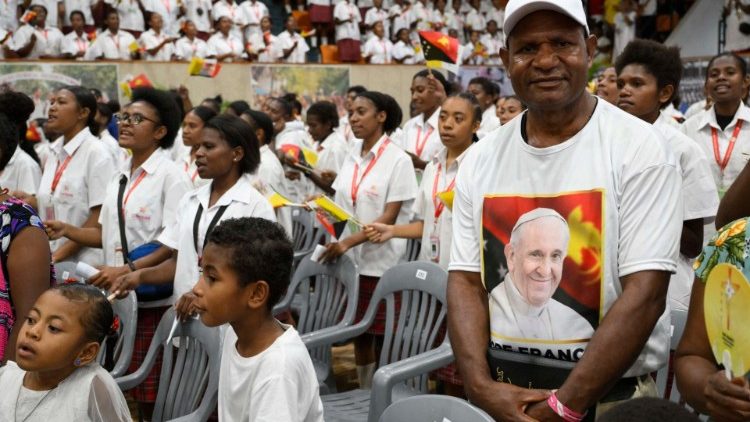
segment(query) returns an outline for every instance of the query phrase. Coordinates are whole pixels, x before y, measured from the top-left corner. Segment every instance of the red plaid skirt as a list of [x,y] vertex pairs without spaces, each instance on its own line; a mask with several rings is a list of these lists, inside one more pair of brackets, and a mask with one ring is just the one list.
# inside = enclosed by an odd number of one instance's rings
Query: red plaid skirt
[[345,62],[358,62],[361,58],[361,45],[359,40],[348,39],[337,40],[336,44],[338,48],[340,61]]
[[[361,274],[360,279],[360,287],[355,322],[359,322],[363,318],[371,300],[380,277],[365,276]],[[386,309],[386,301],[381,301],[378,307],[373,323],[367,331],[368,334],[383,336],[385,333]],[[394,328],[398,317],[401,304],[401,294],[395,294],[395,305]]]
[[[156,308],[139,308],[136,334],[132,359],[128,371],[130,373],[136,371],[142,364],[148,351],[157,327],[163,315],[170,307],[158,307]],[[146,379],[140,385],[129,391],[137,402],[144,403],[154,403],[156,400],[162,361],[162,354],[158,353],[156,358],[156,361]]]
[[309,14],[311,23],[329,24],[333,22],[333,7],[329,6],[317,5],[314,4],[309,6]]

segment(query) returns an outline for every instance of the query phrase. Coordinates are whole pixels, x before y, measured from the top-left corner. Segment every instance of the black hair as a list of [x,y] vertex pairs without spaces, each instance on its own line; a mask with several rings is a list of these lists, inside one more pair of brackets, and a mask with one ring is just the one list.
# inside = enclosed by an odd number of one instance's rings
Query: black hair
[[19,139],[16,124],[9,119],[5,114],[0,113],[0,171],[4,170],[17,148]]
[[286,100],[282,97],[273,97],[268,99],[276,102],[280,105],[282,113],[282,116],[286,118],[290,118],[292,117],[293,109],[291,104]]
[[179,119],[180,123],[183,120],[187,110],[185,110],[184,104],[182,98],[179,93],[176,89],[171,89],[167,91],[173,98],[177,106],[177,107],[179,114]]
[[330,124],[332,129],[338,127],[339,121],[339,117],[337,108],[335,104],[329,101],[320,101],[311,105],[307,111],[307,117],[314,116],[324,124]]
[[500,89],[498,85],[485,77],[475,77],[469,81],[469,85],[475,84],[481,86],[483,91],[488,95],[495,97],[500,94]]
[[377,112],[381,112],[382,111],[386,113],[386,119],[383,125],[383,131],[389,135],[398,128],[401,123],[403,117],[402,110],[394,98],[387,94],[375,91],[366,91],[357,95],[355,98],[366,98],[374,104]]
[[669,85],[673,86],[674,92],[668,101],[663,104],[665,107],[677,95],[682,74],[683,68],[678,47],[668,47],[655,41],[643,39],[636,39],[627,44],[623,51],[617,58],[615,64],[615,70],[619,76],[626,66],[633,64],[641,65],[651,74],[657,79],[657,84],[659,90]]
[[360,85],[353,85],[355,86],[351,86],[346,90],[346,94],[353,93],[356,95],[366,91],[367,90],[364,86]]
[[104,31],[108,30],[108,28],[107,19],[113,14],[117,16],[119,21],[119,12],[115,9],[111,9],[105,13],[104,20],[102,23],[102,30]]
[[211,104],[211,106],[217,114],[220,113],[223,100],[220,94],[215,97],[209,97],[205,98],[200,102],[203,103],[207,103]]
[[237,277],[241,287],[260,280],[265,281],[269,287],[268,300],[266,305],[269,312],[286,292],[290,281],[293,259],[293,246],[284,229],[278,224],[261,218],[248,217],[224,220],[210,233],[206,243],[230,250],[231,257],[227,260]]
[[270,143],[274,138],[274,132],[273,123],[271,119],[267,114],[257,110],[247,110],[242,114],[249,116],[253,122],[250,125],[254,131],[260,129],[263,131],[265,144]]
[[113,113],[115,113],[119,112],[121,107],[119,101],[115,99],[113,99],[108,102],[107,103],[108,106]]
[[677,403],[663,399],[651,397],[643,397],[630,400],[628,400],[614,407],[600,416],[597,420],[601,422],[628,422],[632,421],[647,422],[696,422],[700,420],[696,415]]
[[132,91],[131,103],[140,102],[145,102],[152,106],[155,110],[158,116],[159,123],[167,129],[166,135],[160,140],[159,145],[162,149],[169,149],[173,144],[180,127],[182,119],[180,114],[179,107],[175,99],[169,92],[150,88],[137,88]]
[[87,308],[83,313],[80,322],[84,328],[87,340],[101,343],[106,337],[112,333],[114,318],[114,312],[110,303],[100,289],[92,285],[77,283],[55,285],[50,289],[60,294],[70,301],[85,304]]
[[104,129],[105,129],[107,125],[111,120],[114,113],[108,104],[101,103],[97,103],[97,112],[106,118],[106,122],[103,127],[99,127],[95,135],[96,135]]
[[85,17],[82,11],[78,10],[74,10],[69,13],[69,18],[71,21],[74,15],[79,15],[85,22]]
[[4,113],[8,118],[12,122],[17,126],[18,138],[25,140],[26,136],[27,127],[26,123],[33,112],[35,108],[34,102],[30,97],[23,93],[15,91],[7,91],[0,93],[0,113]]
[[515,95],[510,95],[503,97],[506,100],[510,99],[518,101],[522,108],[522,110],[526,110],[527,108],[526,104],[517,96]]
[[88,127],[92,134],[96,133],[98,126],[95,120],[95,118],[97,107],[97,101],[90,89],[80,86],[67,85],[59,89],[71,92],[74,96],[77,104],[80,109],[89,109],[89,115],[86,122],[86,126]]
[[[477,99],[472,93],[468,92],[462,92],[452,95],[447,98],[459,98],[464,100],[468,102],[471,107],[473,114],[473,123],[481,123],[483,114],[481,107]],[[478,142],[478,136],[475,132],[472,138],[472,142]]]
[[443,87],[447,96],[451,95],[451,85],[442,73],[437,71],[433,71],[429,69],[423,69],[415,74],[412,80],[413,80],[419,77],[426,78],[431,74],[435,77],[435,79],[439,81]]
[[192,113],[196,115],[204,124],[219,114],[213,110],[214,109],[205,106],[199,105],[190,110],[188,113]]
[[282,98],[290,104],[292,108],[292,112],[298,114],[296,115],[301,115],[302,111],[302,106],[301,102],[297,99],[297,95],[293,93],[288,93],[282,96]]
[[725,52],[715,56],[711,58],[706,69],[707,69],[706,79],[708,79],[709,72],[716,59],[727,57],[732,57],[738,65],[741,74],[743,78],[747,76],[747,62],[743,58],[738,55],[734,53],[729,52]]
[[27,10],[31,10],[36,7],[38,7],[44,9],[45,13],[45,14],[49,14],[48,9],[43,5],[38,3],[34,3],[30,5],[29,6]]
[[[102,91],[100,89],[96,88],[89,88],[89,89],[97,100],[97,101],[103,97]],[[72,13],[71,14],[72,16]]]
[[238,116],[240,115],[247,110],[251,109],[251,108],[247,101],[241,100],[231,102],[228,106],[228,108],[233,110],[237,115]]
[[229,144],[231,148],[240,147],[244,150],[244,156],[239,163],[240,169],[242,173],[254,173],[260,163],[259,143],[253,129],[243,120],[238,117],[224,114],[220,114],[205,123],[204,129],[212,129],[218,132],[223,140]]

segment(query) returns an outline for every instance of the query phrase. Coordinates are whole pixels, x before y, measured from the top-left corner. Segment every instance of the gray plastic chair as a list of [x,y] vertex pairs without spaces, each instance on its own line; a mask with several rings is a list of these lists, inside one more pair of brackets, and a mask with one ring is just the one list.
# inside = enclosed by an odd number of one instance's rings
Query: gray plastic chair
[[[295,308],[299,313],[297,329],[300,335],[331,327],[346,327],[354,323],[358,301],[359,277],[356,266],[348,256],[342,256],[333,264],[321,264],[310,260],[310,254],[301,261],[296,270],[286,295],[273,309],[273,313],[277,314],[290,308],[294,301],[299,303]],[[335,391],[335,381],[333,377],[331,351],[330,346],[323,346],[309,350],[322,392]]]
[[406,250],[405,254],[401,257],[401,262],[413,262],[418,260],[419,258],[422,245],[421,244],[421,239],[408,239],[407,242]]
[[[178,323],[172,337],[170,335],[175,319],[175,308],[170,308],[161,319],[142,365],[134,373],[116,379],[119,387],[124,391],[134,388],[144,380],[155,363],[157,353],[162,353],[162,365],[157,396],[152,421],[157,422],[169,420],[186,421],[206,421],[216,408],[218,400],[217,396],[221,354],[219,327],[211,328],[204,326],[198,319],[190,319],[183,323]],[[179,337],[179,346],[174,345],[172,339]]]
[[[362,320],[356,324],[345,328],[331,328],[303,335],[303,340],[309,348],[324,346],[356,337],[366,332],[373,322],[380,302],[386,301],[386,314],[384,342],[379,361],[380,368],[374,376],[372,391],[360,389],[347,392],[322,396],[326,421],[378,421],[381,413],[394,401],[401,398],[427,393],[427,373],[449,364],[454,359],[447,335],[440,346],[435,345],[438,332],[446,317],[446,301],[447,273],[435,264],[426,262],[412,262],[398,265],[386,271],[380,280]],[[396,293],[401,297],[400,307],[396,310]]]
[[[115,378],[125,375],[131,361],[134,345],[137,326],[138,305],[135,292],[131,291],[125,299],[115,300],[112,305],[115,315],[119,317],[120,321],[120,326],[112,355],[114,364],[110,374]],[[97,359],[100,364],[104,365],[108,344],[106,339],[99,352]]]
[[82,277],[78,276],[75,270],[76,270],[77,262],[67,261],[63,261],[54,264],[55,274],[55,280],[56,284],[63,284],[73,282],[79,282],[84,283],[85,281]]
[[467,401],[452,396],[430,394],[406,398],[392,404],[384,411],[379,420],[381,422],[440,422],[444,421],[457,422],[494,422],[493,418],[482,410],[474,406]]
[[295,207],[292,211],[292,226],[294,253],[294,264],[295,268],[302,259],[314,250],[316,237],[312,213]]

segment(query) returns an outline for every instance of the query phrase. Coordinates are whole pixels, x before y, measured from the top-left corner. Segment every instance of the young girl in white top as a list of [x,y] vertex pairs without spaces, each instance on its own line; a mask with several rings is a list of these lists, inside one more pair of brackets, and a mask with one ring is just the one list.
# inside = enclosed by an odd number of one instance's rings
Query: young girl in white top
[[174,223],[165,227],[158,240],[169,253],[169,257],[158,265],[140,269],[117,279],[113,287],[124,294],[143,283],[152,284],[174,282],[174,291],[169,301],[175,303],[178,316],[185,318],[194,312],[190,291],[199,278],[199,262],[206,236],[221,220],[249,216],[260,217],[275,221],[273,210],[269,202],[252,186],[252,174],[257,169],[260,159],[258,144],[252,129],[237,116],[220,115],[208,121],[202,130],[201,142],[196,152],[196,160],[199,176],[205,179],[211,179],[211,183],[186,194],[178,203]]
[[33,4],[29,9],[37,15],[32,21],[25,25],[20,26],[13,35],[12,44],[12,51],[16,57],[31,59],[44,58],[56,58],[61,55],[61,47],[63,35],[56,27],[48,27],[45,21],[48,13],[47,8],[39,4]]
[[270,63],[275,62],[280,59],[282,54],[277,37],[271,33],[271,22],[270,17],[264,16],[261,20],[261,33],[253,33],[247,41],[246,50],[251,60],[263,63]]
[[227,16],[231,23],[229,26],[229,30],[234,37],[242,41],[244,35],[242,29],[245,23],[244,21],[244,17],[239,4],[233,0],[220,0],[214,3],[211,15],[214,23],[218,21],[220,17]]
[[392,61],[392,56],[393,44],[385,36],[384,23],[379,21],[374,24],[372,31],[373,34],[365,44],[363,50],[362,54],[366,61],[371,64],[390,64]]
[[219,61],[231,62],[240,60],[244,50],[241,39],[238,38],[230,31],[233,24],[229,16],[223,15],[218,15],[216,23],[217,32],[209,38],[208,45],[209,57],[214,57]]
[[204,179],[198,176],[198,171],[196,163],[196,153],[200,145],[203,128],[208,121],[218,114],[211,109],[204,106],[197,106],[187,113],[183,119],[182,128],[182,134],[183,144],[190,149],[190,154],[182,157],[178,163],[182,168],[189,178],[194,188],[200,187],[211,182],[209,179]]
[[75,10],[70,13],[70,22],[72,27],[72,31],[63,37],[61,48],[61,52],[64,57],[71,59],[82,60],[90,46],[89,37],[84,31],[84,16],[82,12],[77,10]]
[[150,14],[149,23],[150,29],[142,34],[139,39],[139,43],[144,50],[143,56],[146,61],[171,61],[174,54],[174,42],[176,38],[163,32],[163,19],[159,13],[153,12]]
[[335,6],[334,11],[334,15],[336,42],[339,52],[339,57],[342,62],[355,62],[359,61],[361,56],[360,49],[360,33],[359,24],[362,19],[359,9],[354,3],[348,0],[341,0]]
[[392,58],[394,62],[402,64],[416,64],[415,51],[410,40],[410,30],[406,28],[398,29],[396,36],[397,41],[393,47],[392,52]]
[[[411,160],[407,154],[390,140],[389,136],[400,124],[402,117],[401,109],[393,98],[386,94],[373,91],[367,91],[356,95],[350,115],[350,122],[357,140],[353,145],[332,187],[336,191],[335,201],[364,224],[380,223],[391,224],[403,224],[408,222],[412,203],[417,194],[416,176]],[[404,239],[381,244],[369,244],[364,230],[357,233],[328,244],[321,258],[322,262],[330,262],[348,252],[358,266],[360,274],[360,287],[356,318],[361,320],[381,275],[401,258],[407,248]],[[370,330],[355,340],[355,355],[361,386],[366,388],[370,383],[378,353],[375,346],[375,336],[384,334],[385,308],[381,307]]]
[[[114,166],[111,156],[102,142],[93,135],[97,126],[95,119],[97,108],[96,99],[88,89],[76,86],[68,86],[58,90],[52,98],[47,123],[48,129],[64,135],[52,144],[50,156],[46,160],[39,189],[36,197],[25,197],[26,202],[35,207],[43,220],[60,220],[77,227],[94,227],[99,218],[99,214],[106,187],[112,177]],[[69,261],[83,261],[91,265],[101,265],[103,261],[101,250],[91,249],[75,242],[59,239],[51,243],[53,262]]]
[[208,38],[212,28],[211,11],[213,6],[211,0],[185,0],[183,3],[185,7],[185,15],[181,25],[181,31],[185,33],[185,27],[188,22],[192,22],[200,39],[204,40]]
[[0,369],[0,383],[2,390],[0,397],[0,420],[36,422],[51,421],[68,421],[97,422],[101,421],[130,422],[131,418],[126,400],[109,373],[95,362],[101,343],[113,329],[114,315],[110,304],[100,290],[90,285],[78,284],[59,285],[44,292],[37,300],[21,326],[16,351],[15,360]]
[[[179,127],[179,112],[171,96],[167,92],[141,88],[134,90],[131,103],[125,106],[117,116],[120,145],[132,151],[132,155],[108,183],[98,223],[92,228],[79,228],[62,221],[46,221],[48,234],[54,239],[64,236],[86,246],[103,248],[105,266],[87,281],[98,287],[112,291],[125,290],[115,281],[120,277],[164,260],[170,253],[164,249],[160,250],[156,240],[166,227],[174,225],[178,202],[192,187],[183,171],[172,161],[165,151],[171,146]],[[157,296],[157,287],[150,286],[151,293],[140,289],[136,348],[130,369],[135,371],[141,364],[159,320],[171,303],[169,290]],[[153,386],[158,384],[158,369],[153,369],[146,382],[130,391],[143,412],[149,417],[156,398]],[[120,229],[121,224],[125,235],[124,243]]]
[[197,37],[198,30],[195,24],[191,20],[186,20],[183,25],[182,32],[184,36],[177,40],[175,44],[175,58],[184,61],[190,61],[193,57],[206,58],[208,55],[208,47],[206,42]]
[[84,60],[94,60],[98,59],[115,60],[130,60],[137,57],[137,51],[132,51],[132,47],[135,42],[135,38],[129,33],[120,29],[118,12],[115,10],[108,12],[105,19],[106,29],[100,33],[96,40],[91,44]]
[[335,193],[331,187],[346,158],[349,151],[349,146],[346,141],[336,129],[339,123],[338,113],[336,105],[328,101],[321,101],[313,104],[307,111],[307,124],[309,134],[317,144],[318,160],[315,171],[302,171],[311,180],[319,191],[331,195]]

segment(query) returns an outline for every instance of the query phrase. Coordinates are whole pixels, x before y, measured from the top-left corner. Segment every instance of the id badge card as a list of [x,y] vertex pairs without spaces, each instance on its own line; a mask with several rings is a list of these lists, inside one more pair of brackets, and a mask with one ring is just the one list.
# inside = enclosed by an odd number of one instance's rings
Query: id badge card
[[439,261],[440,253],[440,240],[437,229],[437,226],[434,226],[432,231],[429,237],[429,256],[432,261],[437,263]]
[[44,213],[47,221],[48,220],[56,220],[54,206],[53,204],[49,204],[44,207]]

